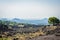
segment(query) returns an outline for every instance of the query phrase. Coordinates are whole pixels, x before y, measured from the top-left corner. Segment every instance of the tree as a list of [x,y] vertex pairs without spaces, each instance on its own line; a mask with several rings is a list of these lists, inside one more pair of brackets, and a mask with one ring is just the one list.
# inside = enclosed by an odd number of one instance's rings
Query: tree
[[0,19],[0,24],[2,24],[2,21]]
[[54,25],[58,25],[60,21],[59,20],[58,18],[54,17],[50,17],[48,20],[49,23]]

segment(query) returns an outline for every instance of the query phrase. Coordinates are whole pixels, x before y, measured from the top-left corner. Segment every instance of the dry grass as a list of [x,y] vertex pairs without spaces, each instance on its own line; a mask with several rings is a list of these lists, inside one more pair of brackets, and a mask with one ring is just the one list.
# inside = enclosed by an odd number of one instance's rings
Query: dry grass
[[[4,38],[3,39],[6,40],[4,39],[10,40],[14,38],[19,38],[21,40],[26,40],[26,38],[31,38],[31,39],[36,37],[39,36],[47,34],[46,33],[45,31],[45,33],[41,30],[43,29],[39,29],[39,31],[32,33],[24,33],[22,34],[18,33],[12,37]],[[54,30],[58,27],[54,26],[49,26],[51,27],[46,27],[46,29],[53,30]],[[34,28],[29,28],[32,30]],[[2,40],[2,39],[1,37],[0,40]],[[6,32],[5,34],[7,34]]]

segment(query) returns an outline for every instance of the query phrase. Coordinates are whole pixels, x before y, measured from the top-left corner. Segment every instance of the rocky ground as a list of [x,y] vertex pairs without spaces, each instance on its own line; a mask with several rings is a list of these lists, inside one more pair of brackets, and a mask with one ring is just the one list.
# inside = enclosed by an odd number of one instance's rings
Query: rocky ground
[[60,40],[60,36],[50,35],[46,36],[40,36],[35,38],[29,39],[26,40]]

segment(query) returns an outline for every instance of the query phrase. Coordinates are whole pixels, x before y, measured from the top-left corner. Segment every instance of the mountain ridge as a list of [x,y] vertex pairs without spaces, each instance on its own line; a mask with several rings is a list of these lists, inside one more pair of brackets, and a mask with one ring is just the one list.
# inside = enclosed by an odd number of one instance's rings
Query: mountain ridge
[[10,21],[20,23],[24,23],[33,24],[37,24],[38,25],[39,24],[44,25],[48,25],[48,18],[46,18],[38,20],[28,20],[16,18],[11,19],[7,18],[0,18],[0,20],[6,21]]

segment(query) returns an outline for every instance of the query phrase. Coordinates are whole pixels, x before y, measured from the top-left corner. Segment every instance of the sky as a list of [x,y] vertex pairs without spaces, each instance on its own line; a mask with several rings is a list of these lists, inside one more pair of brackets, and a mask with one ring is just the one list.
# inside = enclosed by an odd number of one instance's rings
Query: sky
[[52,16],[54,16],[60,18],[60,0],[0,0],[0,18],[14,18],[27,19],[35,19],[48,18]]

